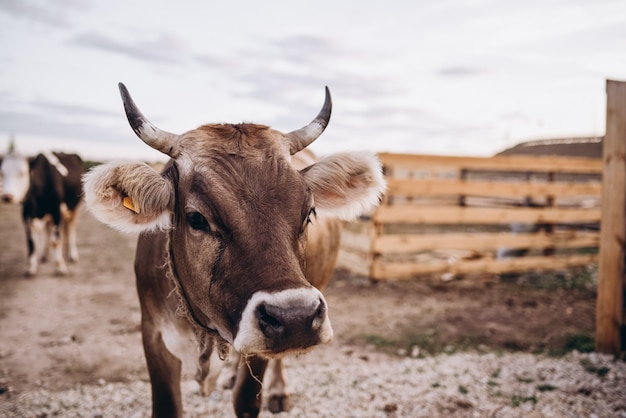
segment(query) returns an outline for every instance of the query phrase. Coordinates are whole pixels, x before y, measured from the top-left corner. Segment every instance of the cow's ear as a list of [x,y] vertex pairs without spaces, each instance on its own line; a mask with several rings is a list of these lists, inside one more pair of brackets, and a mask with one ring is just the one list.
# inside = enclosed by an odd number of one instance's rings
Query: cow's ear
[[363,214],[368,213],[378,205],[386,187],[382,172],[381,163],[375,155],[367,152],[357,152],[355,153],[337,153],[321,159],[311,166],[301,171],[313,193],[316,211],[321,216],[335,217],[347,220],[352,220]]
[[115,162],[96,166],[83,176],[85,200],[88,208],[99,221],[124,232],[140,232],[154,230],[165,230],[171,227],[171,215],[174,198],[173,188],[170,179],[166,176],[162,176],[146,164],[137,162]]

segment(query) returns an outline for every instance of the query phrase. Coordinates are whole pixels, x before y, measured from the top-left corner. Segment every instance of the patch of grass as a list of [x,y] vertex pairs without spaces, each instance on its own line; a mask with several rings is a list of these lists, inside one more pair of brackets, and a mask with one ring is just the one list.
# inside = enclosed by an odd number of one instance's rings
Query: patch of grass
[[433,328],[416,328],[402,333],[402,343],[403,347],[410,351],[413,346],[418,346],[422,351],[425,350],[431,353],[441,351],[437,339],[436,330]]
[[458,341],[457,341],[455,345],[456,351],[466,351],[476,347],[487,342],[487,337],[480,335],[465,335]]
[[459,385],[458,388],[458,392],[462,394],[466,394],[470,392],[469,391],[466,386],[462,385]]
[[537,403],[537,399],[534,395],[526,397],[527,396],[513,395],[512,395],[511,399],[511,403],[513,407],[519,407],[522,403],[531,402],[535,404]]
[[584,333],[573,333],[566,336],[562,346],[550,349],[548,354],[552,356],[559,357],[575,350],[582,353],[587,353],[595,351],[595,340],[592,334]]
[[411,353],[413,347],[419,347],[421,353],[429,354],[437,353],[443,351],[443,345],[438,342],[436,336],[436,332],[434,328],[419,328],[404,332],[393,338],[375,334],[369,334],[362,336],[366,343],[373,345],[376,349],[390,353],[396,353],[401,350],[407,353]]
[[542,384],[537,386],[537,390],[541,392],[547,392],[557,390],[558,388],[550,384]]
[[[568,290],[589,290],[594,289],[597,283],[597,266],[582,266],[580,267],[574,267],[564,271],[525,272],[527,273],[501,275],[501,282],[542,290],[553,291],[561,289]],[[592,254],[598,251],[594,248],[582,249],[582,253]]]
[[443,386],[440,383],[436,382],[434,383],[432,383],[431,386],[433,388],[438,388]]
[[582,353],[594,352],[595,348],[595,340],[593,336],[588,334],[581,333],[569,334],[564,348],[569,352],[570,351],[576,350]]
[[605,366],[597,366],[587,359],[583,359],[580,361],[582,368],[583,366],[584,370],[590,373],[595,374],[599,377],[603,377],[607,375],[610,371],[610,368]]
[[500,385],[499,383],[495,381],[490,379],[490,380],[487,381],[487,386],[491,387],[495,387]]
[[599,367],[594,370],[594,373],[598,375],[599,377],[603,377],[607,375],[610,371],[610,368],[608,367]]
[[371,334],[369,334],[364,336],[364,338],[367,343],[372,345],[378,349],[382,349],[393,348],[398,346],[398,341],[384,336]]
[[419,327],[417,328],[407,328],[401,331],[393,337],[388,337],[375,334],[370,334],[362,336],[365,342],[372,345],[378,349],[386,352],[395,354],[399,352],[407,353],[412,353],[418,347],[418,357],[441,353],[452,354],[462,351],[470,350],[482,344],[486,343],[488,337],[477,335],[464,335],[458,336],[455,340],[445,339],[437,333],[436,328],[430,327]]

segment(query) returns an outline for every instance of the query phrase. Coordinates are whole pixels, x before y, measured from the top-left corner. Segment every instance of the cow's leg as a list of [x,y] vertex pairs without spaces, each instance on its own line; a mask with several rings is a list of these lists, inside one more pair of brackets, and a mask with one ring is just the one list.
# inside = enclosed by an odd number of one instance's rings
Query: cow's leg
[[79,258],[77,248],[76,227],[78,215],[78,207],[71,211],[66,206],[62,209],[63,217],[63,240],[66,248],[64,248],[70,262],[77,262]]
[[36,275],[40,261],[47,248],[47,218],[42,219],[36,218],[34,219],[28,219],[24,220],[24,224],[26,233],[28,249],[29,262],[29,266],[25,274],[28,277]]
[[223,362],[219,357],[218,348],[214,339],[211,339],[202,353],[199,359],[199,366],[195,377],[200,386],[200,392],[202,396],[207,396],[215,389],[217,381],[223,366]]
[[50,237],[50,241],[53,252],[55,264],[55,274],[60,275],[66,275],[68,271],[67,265],[66,265],[63,253],[63,243],[60,224],[54,224]]
[[180,386],[182,363],[179,359],[169,352],[163,341],[161,333],[149,328],[142,320],[142,340],[151,383],[152,395],[152,417],[155,418],[179,418],[183,415],[181,391]]
[[78,216],[74,215],[71,220],[68,226],[68,238],[69,260],[72,262],[78,262],[79,258],[77,246],[77,226],[76,228],[77,221],[77,217]]
[[272,373],[268,392],[269,397],[268,402],[268,408],[273,413],[277,413],[287,411],[290,409],[290,403],[289,396],[286,390],[286,384],[284,376],[283,363],[282,359],[276,359],[270,361]]
[[38,252],[37,239],[37,233],[36,229],[35,220],[31,219],[25,219],[24,224],[27,242],[29,262],[29,266],[24,275],[28,277],[35,275],[37,271],[39,258]]
[[260,411],[262,398],[262,381],[268,362],[267,360],[253,355],[248,356],[242,355],[241,357],[242,361],[239,367],[233,394],[234,409],[237,417],[253,418],[258,416]]
[[223,381],[223,389],[233,389],[235,385],[236,380],[239,367],[242,362],[242,357],[239,353],[235,351],[230,357],[229,363],[230,363],[227,369],[227,375]]
[[47,216],[42,219],[43,225],[41,232],[39,232],[38,243],[36,246],[39,259],[41,263],[45,263],[53,257],[52,249],[50,241],[53,231],[53,224],[51,220]]

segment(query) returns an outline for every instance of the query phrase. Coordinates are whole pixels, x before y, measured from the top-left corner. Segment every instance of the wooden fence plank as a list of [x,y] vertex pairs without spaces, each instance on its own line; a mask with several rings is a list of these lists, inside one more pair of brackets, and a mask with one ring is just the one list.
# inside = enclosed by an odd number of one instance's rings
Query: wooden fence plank
[[421,206],[404,204],[395,206],[380,206],[372,216],[373,221],[377,223],[417,223],[440,224],[508,224],[516,222],[523,223],[579,223],[598,222],[601,217],[601,210],[597,208],[588,209],[572,208],[546,208],[542,209],[532,208],[486,208],[439,206]]
[[482,157],[469,157],[447,156],[404,154],[380,153],[379,157],[383,165],[393,168],[403,168],[412,170],[436,167],[446,167],[451,170],[459,171],[463,169],[478,170],[498,170],[510,172],[514,171],[525,172],[550,172],[559,173],[563,172],[574,173],[597,173],[602,171],[602,162],[597,159],[576,157],[530,156],[524,156],[518,155],[514,156]]
[[499,248],[539,248],[553,246],[564,248],[598,247],[599,241],[599,233],[595,232],[564,231],[552,234],[540,233],[522,233],[518,234],[508,233],[440,233],[401,235],[384,235],[374,238],[373,243],[362,244],[364,240],[355,239],[353,248],[363,251],[369,251],[370,247],[375,253],[394,254],[406,254],[419,251],[450,249],[455,250],[494,251]]
[[456,264],[443,261],[433,262],[426,264],[419,264],[411,262],[399,262],[387,263],[380,259],[375,259],[372,268],[372,274],[374,279],[405,279],[421,275],[450,273],[457,274],[483,273],[488,274],[500,274],[509,272],[533,270],[539,271],[560,269],[593,264],[597,262],[598,256],[585,254],[566,257],[527,257],[507,259],[493,259],[489,258],[474,260],[465,260]]
[[435,196],[458,195],[467,195],[497,197],[513,197],[540,196],[544,197],[549,195],[562,197],[577,196],[599,196],[601,192],[601,182],[593,181],[583,183],[563,182],[511,182],[501,181],[467,181],[459,179],[404,179],[388,178],[387,182],[388,188],[387,195]]

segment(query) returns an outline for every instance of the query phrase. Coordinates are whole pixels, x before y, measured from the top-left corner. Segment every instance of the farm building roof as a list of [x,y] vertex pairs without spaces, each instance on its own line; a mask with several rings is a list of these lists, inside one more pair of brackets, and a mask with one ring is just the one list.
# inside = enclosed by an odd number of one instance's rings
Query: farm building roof
[[560,138],[536,140],[523,142],[496,154],[497,155],[548,155],[571,156],[598,158],[602,158],[602,149],[603,137],[579,137],[575,138]]

